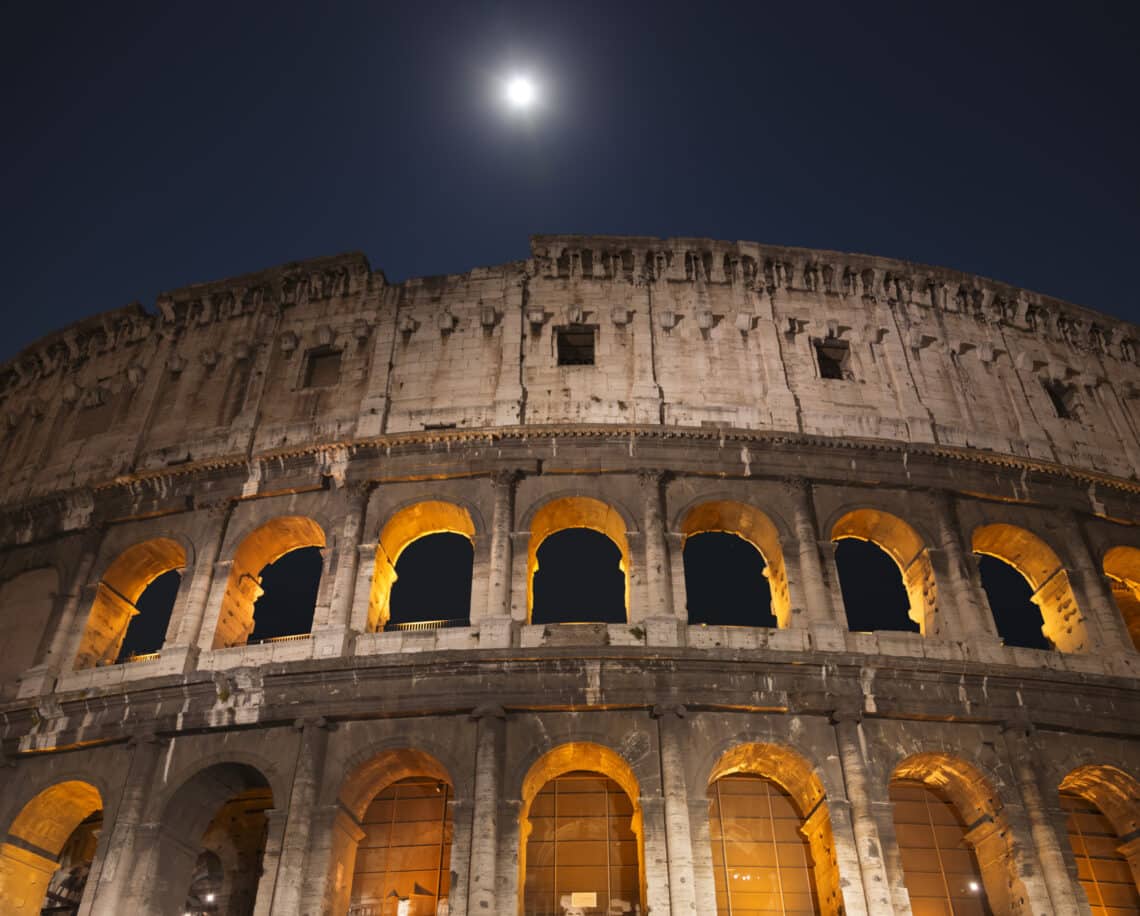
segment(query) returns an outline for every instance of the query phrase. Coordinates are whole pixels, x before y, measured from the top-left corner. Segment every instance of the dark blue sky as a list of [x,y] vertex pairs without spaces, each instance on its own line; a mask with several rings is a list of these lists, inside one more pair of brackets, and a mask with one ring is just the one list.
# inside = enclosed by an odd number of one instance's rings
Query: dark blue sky
[[[0,359],[70,321],[138,299],[149,306],[161,290],[308,257],[358,248],[393,280],[525,257],[528,234],[550,232],[707,236],[872,252],[976,271],[1137,320],[1140,304],[1131,280],[1140,243],[1140,3],[1118,3],[1025,4],[703,3],[143,3],[9,4],[0,29],[4,106],[2,153],[5,329]],[[496,79],[517,66],[528,67],[545,83],[545,109],[529,120],[509,117],[495,102]]]

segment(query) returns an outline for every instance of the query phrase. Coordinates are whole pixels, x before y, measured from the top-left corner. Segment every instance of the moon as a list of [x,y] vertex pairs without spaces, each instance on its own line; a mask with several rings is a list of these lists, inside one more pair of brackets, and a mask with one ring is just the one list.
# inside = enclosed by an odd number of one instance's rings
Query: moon
[[523,74],[517,74],[506,79],[504,90],[504,98],[508,105],[515,110],[526,110],[533,107],[537,100],[538,90],[533,80]]

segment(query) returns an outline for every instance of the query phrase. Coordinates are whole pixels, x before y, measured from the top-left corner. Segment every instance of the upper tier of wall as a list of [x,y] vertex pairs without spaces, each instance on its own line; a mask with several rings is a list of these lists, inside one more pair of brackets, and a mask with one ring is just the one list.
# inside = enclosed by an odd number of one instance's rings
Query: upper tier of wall
[[[0,368],[0,503],[12,504],[53,492],[180,465],[249,460],[258,455],[436,428],[478,429],[524,425],[598,424],[716,427],[977,448],[1130,479],[1140,474],[1140,328],[1073,305],[958,272],[868,256],[696,239],[534,236],[530,260],[390,285],[359,253],[295,263],[231,280],[192,286],[159,297],[154,315],[136,305],[85,320],[36,343]],[[597,326],[595,366],[558,366],[554,329],[576,323]],[[321,348],[341,351],[340,381],[330,387],[306,387],[308,354]],[[814,342],[831,337],[848,343],[847,378],[821,378]],[[1064,401],[1071,418],[1061,418],[1045,385]]]

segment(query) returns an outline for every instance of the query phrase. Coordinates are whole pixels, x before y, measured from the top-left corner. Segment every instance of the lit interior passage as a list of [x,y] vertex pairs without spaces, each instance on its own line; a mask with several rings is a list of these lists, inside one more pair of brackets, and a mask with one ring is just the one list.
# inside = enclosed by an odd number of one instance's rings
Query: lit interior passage
[[914,916],[989,916],[991,912],[986,896],[981,871],[973,850],[966,838],[967,830],[954,804],[933,789],[916,780],[894,779],[889,788],[905,882]]
[[569,906],[583,906],[586,912],[613,914],[631,913],[640,905],[638,839],[633,827],[634,803],[615,781],[599,773],[574,770],[551,779],[535,796],[529,811],[530,834],[527,840],[524,913],[528,916],[561,916]]
[[1116,547],[1109,550],[1104,556],[1104,572],[1110,582],[1114,599],[1127,627],[1130,637],[1135,648],[1140,652],[1140,549],[1128,547]]
[[[302,516],[284,516],[273,519],[246,536],[234,553],[229,577],[213,639],[214,649],[247,644],[257,625],[257,638],[269,638],[310,632],[317,589],[313,585],[313,570],[318,569],[316,577],[318,588],[320,575],[317,559],[323,564],[320,549],[326,546],[325,534],[317,522]],[[289,555],[307,548],[315,548],[275,568],[267,581],[262,582],[268,568]],[[279,610],[274,606],[279,598],[286,598],[286,610]]]
[[753,506],[729,500],[719,500],[700,504],[687,512],[680,525],[683,541],[683,557],[689,622],[700,624],[782,627],[790,626],[790,603],[786,571],[778,531],[769,518]]
[[1061,806],[1066,815],[1066,832],[1077,866],[1080,885],[1086,897],[1093,916],[1140,916],[1140,893],[1128,861],[1120,851],[1121,839],[1113,825],[1093,802],[1075,793],[1062,791],[1060,795]]
[[894,515],[871,509],[861,509],[847,513],[834,524],[830,538],[837,543],[835,557],[849,628],[853,631],[870,631],[879,630],[917,632],[930,636],[937,635],[936,594],[933,570],[928,551],[922,539],[912,527]]
[[536,512],[531,522],[527,559],[528,623],[624,622],[628,619],[630,555],[624,519],[616,510],[602,502],[588,497],[564,497],[545,504]]
[[138,654],[148,654],[158,651],[163,643],[181,576],[187,561],[182,545],[169,538],[156,538],[133,546],[122,553],[111,563],[100,579],[76,657],[75,670],[126,661]]
[[226,913],[235,916],[252,916],[255,908],[262,859],[265,849],[267,826],[266,812],[272,808],[272,795],[267,787],[255,787],[238,793],[223,803],[201,838],[190,878],[183,913],[201,914]]
[[449,896],[452,825],[450,810],[451,788],[447,782],[430,777],[410,777],[398,781],[379,793],[368,807],[360,824],[364,835],[357,848],[352,883],[350,912],[397,913],[400,901],[407,901],[407,916],[434,916]]
[[9,827],[5,841],[0,846],[0,898],[5,916],[36,916],[57,906],[56,912],[68,912],[82,901],[90,865],[95,852],[101,819],[102,801],[98,790],[88,783],[74,780],[55,784],[42,791],[27,803]]
[[804,820],[788,793],[772,781],[752,774],[740,773],[718,778],[710,787],[710,831],[717,900],[717,913],[726,916],[807,916],[820,913],[816,890],[815,868],[809,843],[803,832]]
[[436,500],[426,500],[401,508],[387,520],[379,534],[369,598],[368,631],[415,628],[425,625],[462,625],[469,621],[474,551],[475,526],[468,509],[453,503]]
[[[974,553],[994,558],[1013,568],[1028,583],[1031,603],[1039,609],[1042,620],[1041,632],[1049,646],[1063,652],[1084,652],[1090,649],[1089,635],[1066,572],[1059,557],[1045,542],[1028,530],[1007,524],[993,524],[980,527],[973,533],[972,546]],[[1000,633],[1003,625],[1012,630],[1017,621],[1005,622],[1009,615],[1003,606],[1005,600],[998,592],[987,589],[987,595]]]

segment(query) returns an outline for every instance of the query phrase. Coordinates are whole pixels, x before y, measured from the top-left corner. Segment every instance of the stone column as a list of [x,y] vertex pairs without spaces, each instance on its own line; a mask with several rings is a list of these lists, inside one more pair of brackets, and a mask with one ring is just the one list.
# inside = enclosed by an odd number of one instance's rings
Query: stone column
[[670,913],[674,916],[684,916],[697,913],[695,890],[694,862],[686,780],[684,766],[686,735],[682,720],[686,714],[685,706],[655,706],[651,713],[658,721],[662,787],[664,800],[665,840],[667,854]]
[[317,792],[320,786],[328,744],[329,723],[322,718],[296,720],[295,727],[300,731],[298,749],[279,860],[279,876],[273,893],[271,911],[275,914],[290,914],[299,913]]
[[332,804],[314,807],[310,835],[308,857],[306,861],[301,904],[298,912],[302,914],[338,914],[348,912],[358,844],[366,835],[357,821],[337,800]]
[[1052,903],[1055,916],[1076,916],[1081,912],[1059,840],[1051,825],[1032,761],[1038,752],[1032,740],[1032,725],[1026,721],[1014,721],[1003,724],[1002,732],[1009,759],[1030,825],[1030,831],[1042,869],[1045,885]]
[[1134,835],[1131,839],[1119,845],[1116,849],[1127,861],[1131,871],[1134,883],[1140,888],[1140,835]]
[[213,506],[206,510],[205,514],[210,526],[209,540],[199,548],[191,574],[191,578],[178,621],[171,620],[171,635],[162,649],[162,657],[164,661],[173,655],[180,656],[181,670],[185,672],[192,670],[196,664],[200,649],[200,638],[213,583],[214,570],[220,555],[232,509],[232,502],[219,506]]
[[274,894],[278,873],[284,833],[286,829],[287,812],[279,809],[270,809],[265,812],[267,823],[266,843],[261,862],[262,873],[259,880],[253,916],[294,916],[294,914],[278,908],[274,901]]
[[996,627],[985,596],[972,569],[967,564],[967,558],[973,553],[965,548],[953,498],[946,491],[937,491],[931,496],[937,523],[939,550],[930,552],[938,586],[937,598],[939,614],[949,612],[951,619],[947,628],[947,638],[965,641],[979,640],[992,643],[998,643]]
[[68,591],[59,596],[62,606],[53,635],[41,664],[27,670],[21,678],[20,697],[33,696],[51,691],[59,674],[71,670],[82,634],[82,625],[94,599],[95,587],[87,584],[97,556],[97,544],[102,538],[102,529],[92,536],[90,544],[81,557]]
[[644,616],[649,618],[674,616],[672,595],[669,552],[666,542],[662,506],[662,486],[666,478],[665,472],[654,470],[638,472],[643,502],[644,553],[647,605]]
[[512,537],[515,487],[519,476],[517,470],[500,470],[492,475],[493,501],[490,541],[490,557],[486,607],[480,621],[480,645],[490,647],[509,647],[511,643],[512,624],[511,609],[511,589],[514,572]]
[[169,744],[152,734],[133,737],[131,756],[122,792],[115,810],[113,822],[104,824],[103,831],[107,838],[100,867],[96,870],[94,862],[79,915],[145,911],[149,881],[139,882],[135,880],[139,875],[148,876],[147,860],[153,868],[158,863],[151,859],[156,845],[148,839],[148,830],[143,821],[158,765]]
[[830,541],[819,541],[810,483],[799,478],[787,481],[786,489],[792,499],[792,513],[799,564],[800,580],[806,622],[812,633],[818,648],[837,650],[845,648],[846,621],[838,591],[838,579],[833,567],[826,567],[821,556],[821,546],[826,544],[830,550]]
[[1113,596],[1111,587],[1089,544],[1085,529],[1077,515],[1071,511],[1066,513],[1069,521],[1067,529],[1078,535],[1067,540],[1075,569],[1069,571],[1070,584],[1088,609],[1086,617],[1093,620],[1096,632],[1092,636],[1096,644],[1089,648],[1093,651],[1101,650],[1110,654],[1133,654],[1137,652],[1125,621]]
[[835,710],[832,717],[848,799],[850,806],[858,860],[867,906],[867,912],[874,915],[894,912],[875,816],[872,807],[863,751],[863,738],[861,726],[862,715],[857,709]]
[[640,810],[634,817],[634,831],[641,839],[642,863],[642,874],[644,878],[645,898],[642,902],[643,911],[651,914],[664,913],[671,914],[671,871],[668,861],[669,850],[667,836],[666,800],[660,796],[642,796],[636,801]]
[[500,805],[501,752],[505,737],[505,711],[499,706],[484,706],[474,710],[472,715],[477,727],[474,791],[467,898],[470,913],[498,914],[511,908],[505,900],[502,908],[498,906],[496,890],[497,852]]
[[447,803],[452,826],[452,839],[449,856],[450,887],[448,896],[449,912],[455,916],[465,916],[468,912],[468,894],[473,818],[473,805],[470,799],[457,799],[453,797]]
[[314,658],[333,657],[350,653],[353,636],[353,608],[359,559],[358,548],[370,493],[369,484],[353,483],[346,486],[346,515],[331,560],[331,567],[328,572],[332,579],[331,595],[324,619],[314,621],[312,634]]
[[212,651],[215,632],[219,619],[233,564],[232,559],[219,560],[213,564],[209,593],[198,636],[197,646],[201,652]]

